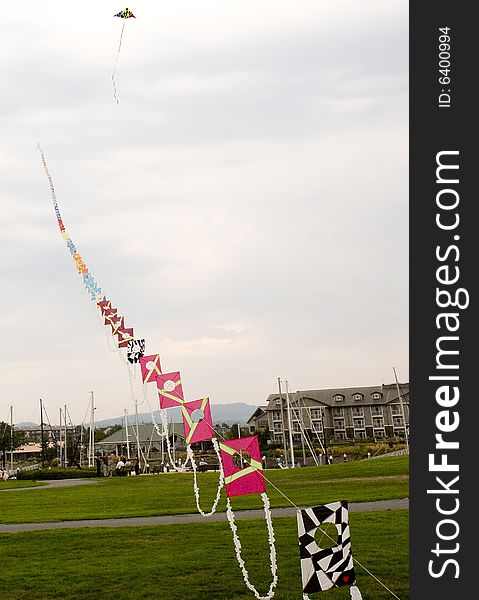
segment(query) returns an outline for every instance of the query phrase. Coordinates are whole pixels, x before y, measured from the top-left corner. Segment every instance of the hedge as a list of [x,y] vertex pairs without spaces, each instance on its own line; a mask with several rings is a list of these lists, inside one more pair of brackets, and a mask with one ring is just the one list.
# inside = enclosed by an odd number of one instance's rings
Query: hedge
[[97,475],[96,468],[84,468],[80,469],[76,468],[66,468],[54,467],[52,468],[31,470],[18,472],[16,476],[18,480],[58,480],[62,479],[85,478],[96,477]]

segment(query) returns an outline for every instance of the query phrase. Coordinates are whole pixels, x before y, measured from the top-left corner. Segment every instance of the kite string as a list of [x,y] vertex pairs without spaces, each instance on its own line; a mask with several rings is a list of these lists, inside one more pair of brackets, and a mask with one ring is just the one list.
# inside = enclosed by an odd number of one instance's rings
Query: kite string
[[194,490],[198,512],[204,517],[208,517],[214,514],[221,496],[221,492],[224,485],[224,474],[222,462],[221,460],[220,449],[216,438],[212,438],[212,442],[219,461],[219,478],[217,491],[215,500],[214,501],[210,512],[206,513],[200,508],[199,489],[197,482],[197,469],[193,451],[190,444],[187,445],[187,456],[192,465],[194,477]]
[[117,90],[115,80],[115,76],[116,68],[121,48],[122,43],[122,39],[125,26],[125,22],[123,22],[120,38],[119,44],[112,74],[112,80],[114,88],[114,97],[118,105],[119,101],[117,97]]
[[261,596],[249,579],[249,574],[246,568],[241,552],[241,543],[237,533],[237,526],[235,522],[234,513],[232,509],[229,497],[227,497],[226,504],[226,515],[233,535],[233,539],[237,561],[241,569],[246,586],[252,591],[258,600],[270,600],[274,595],[274,591],[278,581],[274,530],[273,530],[271,513],[268,495],[265,492],[261,493],[268,532],[268,541],[270,549],[270,554],[271,572],[273,578],[266,596]]

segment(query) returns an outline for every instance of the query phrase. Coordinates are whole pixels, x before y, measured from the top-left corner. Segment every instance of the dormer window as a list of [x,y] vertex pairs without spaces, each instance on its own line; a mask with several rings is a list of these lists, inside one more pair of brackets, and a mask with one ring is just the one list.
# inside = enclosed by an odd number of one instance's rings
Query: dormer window
[[277,406],[281,405],[281,401],[282,402],[280,398],[277,398],[275,402]]
[[355,393],[353,397],[355,401],[358,401],[363,399],[363,394],[359,393]]
[[376,400],[381,399],[382,395],[380,392],[374,392],[372,395],[372,399]]
[[344,396],[341,394],[337,394],[333,397],[335,402],[343,402],[344,400]]

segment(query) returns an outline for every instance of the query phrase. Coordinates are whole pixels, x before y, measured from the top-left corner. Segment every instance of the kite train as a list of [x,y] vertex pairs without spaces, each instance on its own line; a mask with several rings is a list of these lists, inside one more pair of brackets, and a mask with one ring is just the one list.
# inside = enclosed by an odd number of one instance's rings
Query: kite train
[[[165,435],[170,463],[177,468],[171,456],[166,409],[180,406],[184,427],[187,455],[192,465],[194,477],[194,491],[197,507],[201,515],[208,517],[215,512],[224,486],[226,494],[226,514],[232,533],[236,557],[246,585],[258,600],[272,600],[278,580],[275,541],[269,499],[266,492],[266,478],[264,474],[258,438],[254,436],[218,442],[212,420],[209,398],[205,397],[191,401],[185,401],[182,378],[179,371],[163,373],[159,354],[145,354],[145,339],[135,337],[134,329],[125,325],[125,319],[112,304],[97,283],[70,237],[64,225],[58,205],[53,183],[42,149],[38,144],[45,173],[48,179],[56,217],[60,231],[91,300],[95,302],[105,326],[111,328],[111,333],[117,345],[116,350],[128,369],[133,394],[132,371],[139,370],[145,396],[147,385],[152,384],[156,387],[164,432],[159,431],[152,414],[153,422],[160,436]],[[341,501],[298,510],[297,517],[303,591],[303,599],[308,600],[307,594],[325,591],[336,587],[349,586],[351,600],[363,600],[357,585],[352,556],[347,501]],[[266,595],[261,595],[250,581],[248,572],[241,554],[241,546],[231,502],[232,498],[249,494],[261,494],[268,535],[270,565],[272,580]],[[207,514],[200,506],[196,464],[192,444],[211,440],[218,459],[219,473],[217,493],[211,509]],[[314,535],[323,523],[332,523],[337,529],[337,539],[333,547],[321,548]],[[135,16],[126,8],[115,16],[125,19]],[[126,361],[121,351],[126,352]]]

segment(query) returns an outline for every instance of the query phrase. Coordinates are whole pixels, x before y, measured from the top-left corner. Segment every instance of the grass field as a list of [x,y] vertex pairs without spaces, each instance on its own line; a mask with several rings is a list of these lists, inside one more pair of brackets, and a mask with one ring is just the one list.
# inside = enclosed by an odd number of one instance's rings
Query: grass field
[[45,482],[29,481],[22,481],[10,479],[6,481],[0,481],[0,491],[6,489],[18,488],[33,487],[37,487],[45,485]]
[[[236,561],[228,523],[205,523],[151,527],[133,527],[109,529],[80,529],[8,534],[0,534],[0,597],[12,600],[63,599],[101,600],[134,600],[158,598],[165,600],[184,598],[190,600],[244,600],[255,598],[246,588]],[[358,584],[365,600],[383,600],[393,597],[359,566],[358,561],[378,578],[402,600],[408,600],[408,510],[350,514],[352,547]],[[295,518],[277,518],[273,520],[277,540],[278,570],[279,580],[275,600],[291,600],[301,598],[301,584],[296,522]],[[253,520],[238,523],[244,558],[253,583],[262,594],[267,591],[270,581],[266,528],[263,520]],[[325,600],[349,600],[348,587],[328,591]],[[311,596],[322,600],[322,594]]]
[[[36,522],[117,517],[149,516],[167,514],[195,513],[196,507],[193,492],[193,474],[168,473],[160,475],[122,478],[99,479],[97,483],[68,488],[22,490],[6,493],[0,492],[0,523]],[[266,470],[265,475],[272,482],[266,486],[272,507],[289,506],[288,502],[274,487],[280,490],[298,506],[308,506],[343,499],[354,502],[408,497],[408,456],[375,459],[320,467],[310,467],[293,470]],[[214,473],[203,473],[198,475],[202,507],[208,511],[216,492],[218,475]],[[257,494],[232,499],[233,509],[261,508],[261,501]],[[218,509],[225,510],[224,493]]]

